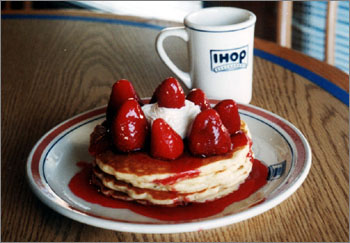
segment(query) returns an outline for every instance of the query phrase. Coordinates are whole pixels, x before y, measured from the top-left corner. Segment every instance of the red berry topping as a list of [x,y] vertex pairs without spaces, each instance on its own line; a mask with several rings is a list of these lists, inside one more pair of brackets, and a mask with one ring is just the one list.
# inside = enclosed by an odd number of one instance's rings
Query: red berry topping
[[111,129],[112,133],[112,137],[114,144],[117,148],[119,150],[123,152],[128,152],[137,150],[141,149],[144,145],[147,134],[148,128],[147,121],[139,103],[134,99],[129,99],[123,103],[113,121]]
[[127,79],[123,79],[118,81],[113,85],[112,90],[109,101],[106,115],[107,121],[112,121],[118,110],[124,102],[130,98],[134,98],[136,100],[141,104],[141,101],[133,86],[130,81],[126,80]]
[[152,104],[152,103],[156,103],[158,99],[159,98],[157,98],[159,93],[160,85],[159,85],[154,92],[149,103]]
[[151,155],[158,158],[164,159],[168,159],[173,160],[179,157],[183,153],[184,145],[181,137],[163,120],[163,119],[159,118],[153,121],[151,132]]
[[156,90],[155,94],[159,107],[174,108],[180,108],[184,106],[185,104],[185,95],[183,90],[179,82],[175,78],[171,77],[166,79],[165,79]]
[[190,93],[187,95],[186,99],[191,101],[197,105],[200,106],[201,110],[202,111],[211,108],[208,100],[205,94],[201,89],[195,88],[196,89],[192,89]]
[[219,114],[222,121],[224,125],[228,130],[231,135],[234,134],[240,130],[240,123],[241,125],[240,116],[238,111],[238,107],[236,103],[236,102],[231,99],[226,99],[228,100],[223,100],[217,104],[214,108]]
[[191,131],[189,137],[189,149],[193,155],[209,156],[214,155],[224,154],[230,151],[233,147],[231,142],[230,135],[225,127],[222,122],[218,113],[213,109],[207,109],[198,114],[193,123]]
[[90,142],[88,150],[91,155],[94,156],[95,156],[109,149],[110,149],[110,141],[108,138],[107,133],[107,129],[105,126],[101,125],[97,125],[94,130],[94,131],[90,136]]

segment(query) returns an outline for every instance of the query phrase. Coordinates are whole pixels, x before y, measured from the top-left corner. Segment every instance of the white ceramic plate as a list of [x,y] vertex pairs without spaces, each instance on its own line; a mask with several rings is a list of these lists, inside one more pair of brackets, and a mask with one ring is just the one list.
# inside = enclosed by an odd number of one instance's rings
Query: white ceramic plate
[[30,153],[27,164],[27,174],[30,185],[34,192],[43,202],[56,211],[70,218],[86,224],[108,229],[120,231],[143,233],[173,233],[203,230],[227,225],[247,219],[262,213],[277,205],[294,193],[306,178],[311,166],[311,152],[309,144],[300,131],[287,121],[272,113],[251,105],[239,105],[241,117],[249,126],[253,140],[253,151],[256,158],[264,162],[270,169],[270,179],[265,186],[245,200],[231,204],[222,212],[211,217],[179,222],[173,221],[163,221],[143,216],[126,209],[119,209],[104,207],[98,204],[90,203],[74,195],[69,188],[68,184],[73,176],[82,169],[77,166],[77,161],[88,161],[92,163],[93,159],[88,152],[89,136],[95,126],[104,120],[105,107],[95,109],[76,116],[58,125],[47,133],[39,140]]

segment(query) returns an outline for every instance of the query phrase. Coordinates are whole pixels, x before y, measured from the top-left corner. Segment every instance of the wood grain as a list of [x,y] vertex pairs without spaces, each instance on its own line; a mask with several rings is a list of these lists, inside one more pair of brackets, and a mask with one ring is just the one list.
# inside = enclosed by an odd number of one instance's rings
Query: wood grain
[[259,49],[282,58],[298,65],[332,82],[341,88],[348,92],[349,92],[349,75],[337,68],[333,67],[334,68],[329,68],[329,64],[325,62],[321,62],[317,60],[298,51],[293,50],[279,46],[274,43],[260,39],[255,39],[254,46]]
[[[133,81],[136,89],[142,97],[150,97],[154,89],[165,77],[173,75],[156,55],[154,43],[158,30],[121,25],[80,21],[44,20],[17,20],[3,19],[1,24],[2,38],[2,94],[1,98],[2,118],[2,147],[1,182],[2,223],[1,236],[3,241],[123,241],[127,242],[158,241],[198,242],[211,241],[313,241],[340,242],[349,240],[349,177],[348,120],[349,114],[347,106],[308,80],[282,67],[258,57],[254,58],[254,88],[253,99],[251,103],[275,113],[288,120],[301,130],[308,140],[312,149],[313,163],[309,175],[302,186],[292,196],[276,207],[258,216],[236,224],[220,228],[198,232],[174,234],[139,234],[118,232],[98,228],[79,223],[60,215],[47,207],[31,192],[25,179],[25,166],[27,157],[34,144],[47,131],[62,121],[89,109],[106,104],[111,86],[116,79],[125,78]],[[279,47],[273,43],[256,40],[256,46],[269,52],[303,65],[315,64],[307,67],[335,83],[349,77],[330,66],[312,59],[306,59],[299,53]],[[171,54],[176,62],[186,67],[186,52],[182,42],[174,39],[167,44],[172,47]]]

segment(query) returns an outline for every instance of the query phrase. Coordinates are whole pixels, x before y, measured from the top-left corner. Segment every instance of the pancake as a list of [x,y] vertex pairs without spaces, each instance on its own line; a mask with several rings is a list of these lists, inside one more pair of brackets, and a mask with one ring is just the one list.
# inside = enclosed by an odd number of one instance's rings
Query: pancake
[[[95,167],[93,171],[93,183],[97,185],[105,195],[124,200],[134,200],[141,203],[158,205],[173,206],[186,204],[191,202],[200,203],[217,199],[229,194],[238,189],[240,184],[248,177],[252,167],[251,137],[247,125],[241,120],[241,131],[233,137],[234,145],[234,149],[230,152],[226,154],[207,157],[205,158],[192,156],[187,150],[177,159],[172,161],[161,160],[151,157],[147,152],[143,151],[128,153],[119,153],[110,148],[96,154],[95,157]],[[91,144],[105,143],[105,138],[109,135],[100,127],[96,127],[94,132],[91,136]],[[94,141],[97,137],[100,141]]]
[[163,191],[151,189],[135,187],[128,183],[116,179],[112,176],[101,171],[100,169],[94,168],[93,173],[95,184],[99,186],[103,194],[119,199],[126,200],[134,200],[146,204],[164,205],[169,206],[183,205],[190,202],[195,203],[201,203],[217,199],[222,197],[238,189],[239,185],[244,182],[252,165],[249,158],[247,158],[244,166],[242,166],[237,170],[232,173],[229,171],[218,173],[218,176],[233,176],[235,179],[227,183],[211,185],[205,189],[190,193],[182,193],[174,191]]

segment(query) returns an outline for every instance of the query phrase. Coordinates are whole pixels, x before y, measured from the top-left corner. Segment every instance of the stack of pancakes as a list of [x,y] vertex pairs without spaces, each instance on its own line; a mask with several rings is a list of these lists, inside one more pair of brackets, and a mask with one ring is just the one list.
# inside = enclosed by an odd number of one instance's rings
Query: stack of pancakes
[[[238,189],[239,185],[248,177],[252,167],[251,137],[247,125],[241,120],[241,132],[240,136],[244,136],[247,142],[239,146],[235,146],[232,151],[224,155],[211,156],[205,158],[192,156],[189,152],[185,151],[178,159],[171,161],[163,160],[151,157],[148,152],[142,151],[122,154],[117,152],[110,148],[98,153],[95,157],[92,179],[92,183],[98,186],[101,192],[106,195],[115,198],[125,200],[136,201],[140,203],[147,204],[170,206],[182,205],[193,202],[200,203],[217,199],[227,195]],[[91,136],[91,144],[95,143],[94,138],[108,135],[103,126],[97,126]]]

